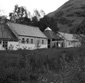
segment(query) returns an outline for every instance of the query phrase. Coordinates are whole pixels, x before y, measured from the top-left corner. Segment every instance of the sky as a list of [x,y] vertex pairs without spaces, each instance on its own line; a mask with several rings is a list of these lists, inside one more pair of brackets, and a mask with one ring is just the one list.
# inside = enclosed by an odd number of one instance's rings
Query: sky
[[45,11],[45,14],[47,14],[56,10],[57,9],[63,4],[67,1],[69,0],[1,0],[0,3],[0,10],[1,14],[3,14],[8,15],[10,11],[11,12],[12,12],[14,8],[14,7],[17,3],[19,6],[25,6],[27,10],[31,12],[32,14],[33,12],[33,10],[36,9],[40,11],[41,9]]

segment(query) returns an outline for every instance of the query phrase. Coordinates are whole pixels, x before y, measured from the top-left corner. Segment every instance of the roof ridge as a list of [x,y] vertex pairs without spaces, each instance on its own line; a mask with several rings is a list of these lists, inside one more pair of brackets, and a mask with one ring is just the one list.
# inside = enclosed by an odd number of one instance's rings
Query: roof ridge
[[22,26],[20,25],[24,26],[27,26],[35,28],[39,28],[40,27],[29,25],[23,24],[11,22],[7,22],[13,24],[17,25],[15,24]]

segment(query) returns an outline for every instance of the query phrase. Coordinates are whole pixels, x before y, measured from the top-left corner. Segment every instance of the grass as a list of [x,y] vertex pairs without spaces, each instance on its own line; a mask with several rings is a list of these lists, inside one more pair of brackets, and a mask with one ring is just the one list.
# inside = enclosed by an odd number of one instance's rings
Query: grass
[[83,83],[85,80],[84,75],[85,77],[85,68],[84,70],[85,64],[85,47],[80,47],[82,48],[73,48],[65,49],[61,48],[45,49],[31,50],[26,50],[10,51],[0,51],[0,83],[18,83],[20,82],[21,83],[21,81],[33,83],[48,83],[52,82],[55,83],[59,82],[66,83]]

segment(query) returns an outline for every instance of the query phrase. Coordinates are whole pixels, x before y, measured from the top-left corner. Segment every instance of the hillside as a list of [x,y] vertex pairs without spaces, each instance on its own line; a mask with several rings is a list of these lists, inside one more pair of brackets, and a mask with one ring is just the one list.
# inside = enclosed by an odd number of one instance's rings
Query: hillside
[[48,14],[47,16],[54,18],[57,23],[58,23],[58,28],[59,26],[60,31],[69,32],[70,32],[71,29],[79,25],[80,23],[81,25],[81,23],[85,18],[85,0],[70,0],[64,4],[59,8],[55,11]]

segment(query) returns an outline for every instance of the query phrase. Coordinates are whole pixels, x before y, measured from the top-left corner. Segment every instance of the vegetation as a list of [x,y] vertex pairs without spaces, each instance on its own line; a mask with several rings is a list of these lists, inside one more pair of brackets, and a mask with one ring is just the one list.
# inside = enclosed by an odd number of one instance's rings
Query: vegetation
[[39,27],[42,31],[46,28],[49,27],[54,31],[57,32],[58,31],[57,22],[56,23],[54,19],[47,16],[46,16],[44,11],[42,10],[39,12],[38,10],[34,10],[34,15],[33,16],[29,14],[31,13],[27,11],[25,7],[21,6],[20,8],[18,5],[15,5],[14,11],[10,13],[9,12],[10,21],[13,22],[22,24],[35,26]]
[[48,14],[47,16],[48,16],[55,19],[55,22],[57,22],[58,27],[60,31],[66,32],[70,32],[71,29],[75,29],[73,28],[77,26],[75,25],[79,26],[82,22],[84,19],[85,21],[85,1],[83,0],[69,0],[59,8],[57,9],[59,10],[55,10],[55,11]]
[[43,49],[31,51],[22,50],[14,51],[0,51],[0,83],[24,83],[51,83],[49,82],[58,83],[84,83],[85,81],[85,51],[84,52],[85,47],[81,47],[83,48],[75,48],[65,49],[61,48],[61,49],[56,48],[52,49]]

